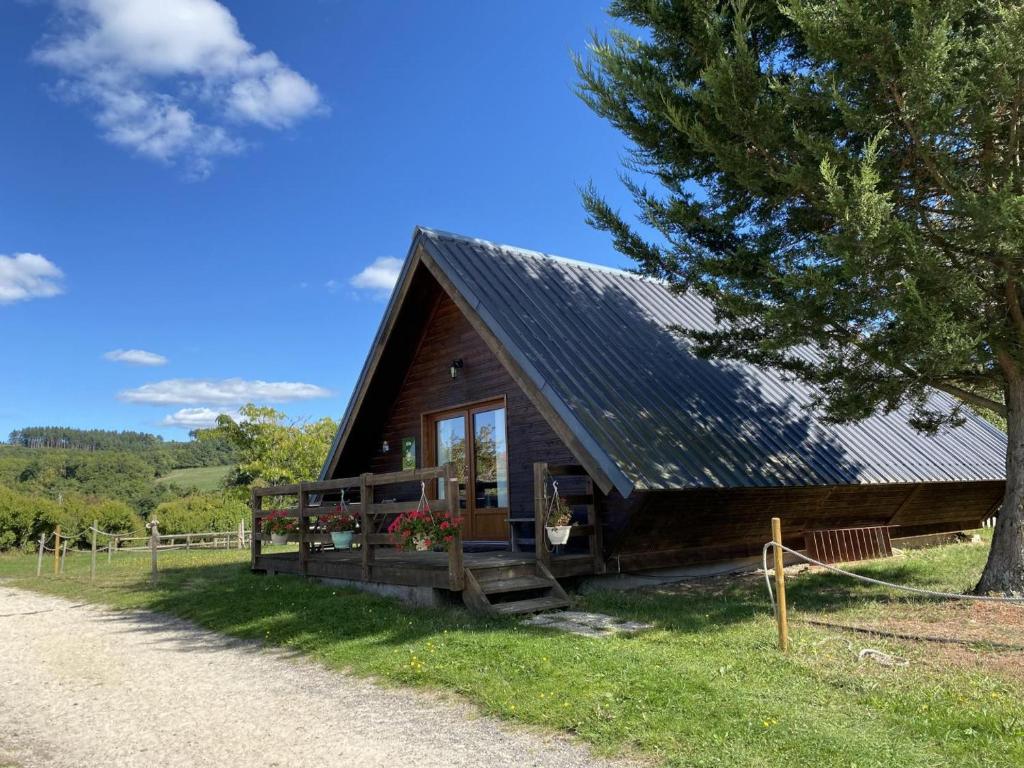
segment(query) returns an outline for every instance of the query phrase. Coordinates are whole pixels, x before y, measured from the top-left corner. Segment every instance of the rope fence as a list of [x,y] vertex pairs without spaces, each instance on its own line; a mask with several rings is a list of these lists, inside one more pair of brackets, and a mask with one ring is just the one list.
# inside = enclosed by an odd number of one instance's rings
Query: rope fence
[[[778,628],[780,650],[788,650],[788,624],[783,555],[787,554],[810,565],[819,567],[831,573],[863,583],[936,599],[1013,604],[1024,608],[1024,597],[1011,596],[981,595],[933,590],[895,583],[852,572],[809,556],[782,543],[780,518],[772,518],[773,539],[765,543],[762,550],[762,566],[766,587]],[[769,551],[774,555],[773,571],[775,583],[774,590],[768,564]],[[823,623],[806,620],[810,624]],[[926,640],[932,638],[914,638]]]
[[[145,524],[150,534],[143,536],[136,536],[100,529],[97,520],[83,531],[71,537],[62,537],[60,525],[52,533],[39,535],[36,577],[41,577],[43,559],[46,553],[54,553],[54,575],[64,574],[64,565],[68,552],[68,544],[73,539],[78,539],[85,532],[90,533],[91,547],[90,581],[94,581],[96,576],[97,554],[101,551],[107,552],[107,562],[111,564],[114,552],[139,552],[150,551],[152,555],[151,580],[155,582],[157,575],[157,557],[159,551],[202,549],[247,549],[252,542],[252,531],[246,529],[245,520],[240,521],[236,531],[208,531],[160,534],[157,519]],[[106,537],[105,546],[99,546],[98,537]],[[82,551],[72,548],[71,553]],[[47,546],[52,540],[53,546]]]

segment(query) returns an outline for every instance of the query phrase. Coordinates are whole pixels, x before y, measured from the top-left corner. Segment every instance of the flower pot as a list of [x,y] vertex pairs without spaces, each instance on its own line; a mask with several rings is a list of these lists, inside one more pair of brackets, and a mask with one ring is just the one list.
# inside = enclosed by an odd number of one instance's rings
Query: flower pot
[[571,529],[571,526],[547,526],[545,529],[549,540],[552,546],[565,545],[568,541]]
[[288,534],[271,533],[271,540],[274,545],[284,545],[288,543]]
[[352,545],[353,535],[353,531],[343,531],[339,532],[331,532],[331,539],[335,549],[350,549]]

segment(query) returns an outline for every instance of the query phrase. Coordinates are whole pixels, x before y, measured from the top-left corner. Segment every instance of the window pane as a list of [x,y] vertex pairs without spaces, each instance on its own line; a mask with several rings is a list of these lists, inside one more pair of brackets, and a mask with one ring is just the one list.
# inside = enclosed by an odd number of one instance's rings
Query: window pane
[[475,484],[474,495],[476,508],[505,508],[509,507],[508,494],[508,470],[505,410],[503,408],[473,414],[475,461]]
[[[457,416],[436,422],[437,458],[437,466],[442,466],[450,462],[455,462],[457,476],[463,484],[467,475],[465,417]],[[444,480],[438,480],[438,498],[443,499],[445,493]]]

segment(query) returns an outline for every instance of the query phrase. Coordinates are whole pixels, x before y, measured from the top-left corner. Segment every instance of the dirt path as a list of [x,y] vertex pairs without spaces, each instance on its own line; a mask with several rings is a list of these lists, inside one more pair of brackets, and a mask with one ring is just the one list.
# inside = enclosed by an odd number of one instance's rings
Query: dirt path
[[0,766],[64,768],[74,766],[164,767],[193,766],[286,766],[296,768],[319,766],[485,766],[489,768],[540,766],[613,766],[592,757],[584,747],[569,739],[533,733],[478,714],[465,704],[422,692],[387,688],[212,633],[164,616],[140,612],[118,612],[0,586]]

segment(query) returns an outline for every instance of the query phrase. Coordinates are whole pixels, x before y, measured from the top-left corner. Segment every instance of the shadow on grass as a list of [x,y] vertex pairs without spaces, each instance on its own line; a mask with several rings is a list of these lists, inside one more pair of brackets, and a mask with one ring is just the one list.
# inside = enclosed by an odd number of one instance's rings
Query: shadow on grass
[[[627,591],[592,592],[583,599],[587,608],[657,625],[669,631],[684,632],[707,632],[726,631],[731,625],[773,615],[763,573],[714,577]],[[804,571],[787,579],[787,600],[791,610],[820,613],[840,612],[870,603],[878,605],[920,605],[949,603],[949,599],[923,596],[860,582],[843,575],[821,570]],[[952,575],[921,562],[890,559],[844,567],[850,571],[891,583],[953,593],[964,591],[967,586],[951,586],[965,574],[960,567]]]
[[[459,607],[419,608],[355,590],[328,586],[294,576],[267,576],[250,572],[247,564],[216,564],[164,569],[155,588],[144,581],[119,588],[133,595],[132,604],[142,609],[171,615],[208,629],[260,644],[247,643],[255,651],[265,643],[301,651],[321,650],[328,644],[402,646],[445,631],[496,632],[509,627],[512,621],[480,618]],[[174,620],[158,615],[133,614],[128,620],[132,630],[144,629],[158,634],[168,629]],[[120,620],[114,613],[109,620]],[[225,640],[235,645],[237,640]]]

